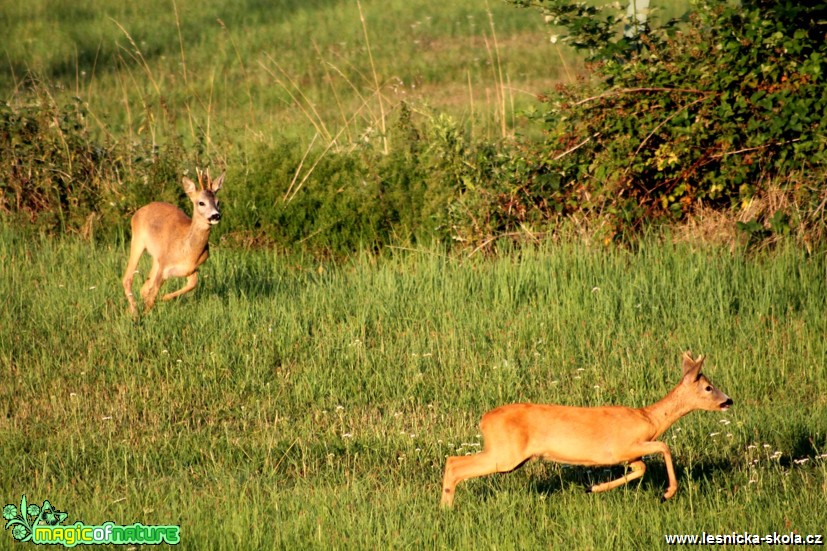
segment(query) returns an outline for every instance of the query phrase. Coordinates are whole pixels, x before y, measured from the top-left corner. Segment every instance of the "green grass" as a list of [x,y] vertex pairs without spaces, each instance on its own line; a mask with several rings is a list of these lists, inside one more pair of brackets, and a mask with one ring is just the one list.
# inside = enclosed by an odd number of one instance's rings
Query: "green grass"
[[216,156],[228,157],[233,148],[296,136],[307,143],[318,130],[327,143],[342,130],[338,141],[347,143],[375,135],[401,100],[411,102],[427,117],[436,106],[476,125],[480,135],[499,135],[499,118],[506,115],[510,126],[518,109],[535,101],[533,97],[561,78],[573,78],[578,68],[562,68],[548,41],[548,30],[536,10],[519,10],[498,0],[488,3],[463,0],[446,4],[428,0],[363,1],[361,11],[355,1],[286,1],[274,2],[213,0],[196,4],[156,0],[130,6],[113,0],[99,0],[68,4],[38,1],[8,7],[0,18],[0,30],[13,39],[0,46],[7,69],[0,77],[0,98],[14,97],[29,70],[57,87],[54,93],[62,98],[78,96],[88,103],[93,125],[105,132],[133,139],[147,135],[162,142],[179,133]]
[[[249,153],[249,146],[297,137],[307,144],[318,131],[323,146],[338,136],[337,144],[363,143],[367,139],[376,139],[402,100],[410,103],[423,118],[446,112],[463,121],[477,138],[492,138],[515,132],[534,132],[518,114],[536,107],[535,97],[560,82],[572,82],[585,72],[581,60],[568,49],[549,42],[552,31],[537,9],[519,9],[500,0],[456,0],[448,3],[431,0],[365,0],[360,2],[328,0],[280,0],[276,2],[221,0],[192,3],[170,0],[149,0],[135,5],[113,0],[86,0],[68,3],[36,0],[5,5],[0,16],[0,33],[11,38],[0,45],[4,68],[0,73],[0,100],[15,100],[31,72],[51,88],[60,105],[78,96],[89,108],[92,128],[132,141],[143,138],[162,143],[180,135],[217,158],[236,160],[237,148]],[[664,19],[684,13],[686,2],[658,2]]]
[[[823,533],[827,518],[822,502],[827,485],[827,343],[825,257],[786,248],[756,256],[647,238],[634,252],[596,247],[574,240],[488,257],[444,256],[437,251],[389,249],[383,256],[359,255],[339,265],[215,247],[194,294],[158,307],[136,321],[128,316],[120,284],[126,247],[37,238],[7,229],[0,231],[0,298],[4,305],[0,323],[0,493],[8,503],[51,501],[72,523],[181,524],[184,549],[285,548],[635,548],[662,544],[664,533]],[[736,401],[730,413],[691,413],[662,437],[673,449],[680,489],[672,501],[659,503],[667,481],[661,457],[652,457],[644,480],[605,494],[587,495],[584,485],[612,477],[608,471],[532,462],[513,474],[485,477],[460,484],[453,512],[437,508],[444,457],[479,450],[478,418],[485,410],[510,401],[643,405],[661,398],[679,379],[682,350],[707,355],[706,374]],[[9,532],[0,535],[0,547],[12,548]]]
[[[822,500],[827,488],[827,320],[827,263],[823,252],[810,256],[790,247],[757,256],[647,237],[634,251],[606,249],[573,239],[468,258],[429,249],[386,248],[382,255],[358,254],[341,263],[215,246],[195,293],[132,320],[119,284],[127,247],[106,240],[50,239],[3,227],[0,231],[0,495],[9,503],[50,501],[74,523],[180,524],[183,549],[566,548],[651,548],[672,533],[820,533],[827,524]],[[76,94],[88,105],[91,125],[120,143],[183,136],[189,156],[228,162],[247,179],[262,178],[249,152],[296,136],[304,148],[323,124],[333,136],[343,127],[352,144],[375,138],[382,118],[363,32],[367,31],[386,110],[408,100],[418,117],[449,113],[481,138],[501,136],[504,98],[508,131],[520,131],[514,116],[538,92],[579,72],[568,54],[551,47],[538,13],[493,2],[363,1],[364,28],[355,2],[202,2],[197,6],[160,0],[128,4],[106,0],[64,3],[37,0],[0,9],[0,28],[10,39],[0,46],[11,70],[0,73],[1,98],[19,100],[24,71],[35,71],[60,106]],[[479,450],[478,418],[491,407],[512,401],[644,405],[662,397],[679,379],[681,351],[707,354],[707,375],[736,401],[730,413],[693,413],[663,436],[673,450],[680,488],[674,499],[660,505],[667,478],[661,457],[652,457],[645,479],[609,493],[587,496],[583,487],[619,473],[532,462],[513,474],[485,477],[460,484],[453,512],[438,509],[444,457]],[[257,191],[226,212],[244,217],[271,198]],[[320,115],[305,115],[284,88],[305,94]],[[3,531],[0,548],[15,548],[9,531]],[[503,72],[499,75],[489,7]]]

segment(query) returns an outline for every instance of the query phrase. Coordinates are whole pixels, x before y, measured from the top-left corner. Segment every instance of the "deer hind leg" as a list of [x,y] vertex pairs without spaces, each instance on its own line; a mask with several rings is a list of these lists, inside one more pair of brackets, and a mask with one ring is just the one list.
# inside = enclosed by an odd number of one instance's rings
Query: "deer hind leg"
[[129,310],[133,315],[136,311],[136,304],[132,288],[133,284],[133,279],[140,259],[143,253],[144,249],[143,243],[138,239],[133,236],[130,248],[130,254],[126,269],[122,281],[124,292],[129,304]]
[[588,491],[595,493],[603,492],[611,490],[634,480],[641,478],[644,474],[646,470],[645,463],[640,459],[630,463],[629,465],[632,469],[632,473],[627,473],[623,476],[617,479],[593,486]]
[[153,259],[153,266],[147,279],[141,289],[141,294],[144,304],[144,310],[148,311],[153,307],[160,288],[164,281],[163,272],[160,267],[160,263],[157,259]]
[[468,456],[452,456],[447,459],[444,476],[441,503],[442,507],[452,507],[456,485],[461,481],[499,472],[509,472],[515,469],[525,462],[525,458],[519,458],[509,459],[505,461],[488,451],[484,451],[481,453]]
[[162,300],[167,301],[191,291],[195,288],[198,279],[197,272],[194,272],[187,277],[186,285],[180,289],[174,292],[162,296]]

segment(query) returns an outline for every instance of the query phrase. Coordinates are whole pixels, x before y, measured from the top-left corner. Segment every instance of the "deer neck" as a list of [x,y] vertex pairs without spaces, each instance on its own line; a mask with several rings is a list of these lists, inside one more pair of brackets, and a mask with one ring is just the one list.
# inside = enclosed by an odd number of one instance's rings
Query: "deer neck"
[[186,236],[186,241],[189,245],[190,249],[199,252],[203,251],[207,245],[211,229],[211,225],[205,220],[201,218],[194,217],[191,222],[188,232]]
[[672,390],[662,399],[657,402],[645,407],[641,409],[649,418],[654,427],[656,434],[653,438],[657,438],[661,435],[671,426],[682,417],[693,410],[692,406],[683,398],[683,389],[680,384]]

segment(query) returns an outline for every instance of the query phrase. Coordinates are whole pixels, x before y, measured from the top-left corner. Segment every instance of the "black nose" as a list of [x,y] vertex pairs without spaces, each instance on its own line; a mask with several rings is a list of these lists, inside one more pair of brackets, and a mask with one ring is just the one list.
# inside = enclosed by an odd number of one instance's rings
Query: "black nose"
[[721,404],[724,407],[728,407],[733,405],[734,403],[732,399],[730,398],[729,397],[726,401]]
[[221,216],[220,213],[213,213],[209,218],[210,221],[216,221],[220,220]]

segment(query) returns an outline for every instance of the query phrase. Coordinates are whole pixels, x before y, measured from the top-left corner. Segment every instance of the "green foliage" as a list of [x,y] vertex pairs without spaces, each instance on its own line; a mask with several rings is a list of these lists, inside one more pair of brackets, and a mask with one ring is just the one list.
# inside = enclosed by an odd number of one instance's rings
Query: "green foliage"
[[155,200],[178,201],[181,195],[180,182],[182,172],[187,165],[187,154],[175,141],[165,145],[153,145],[141,140],[131,143],[119,142],[107,137],[97,138],[89,129],[89,112],[86,104],[77,96],[64,104],[58,104],[51,90],[33,78],[27,82],[28,89],[10,101],[0,103],[0,148],[4,153],[0,158],[0,213],[49,233],[79,233],[89,237],[104,237],[117,233],[127,215],[145,203]]
[[[457,242],[474,249],[503,235],[540,236],[571,216],[597,219],[609,237],[634,231],[650,221],[685,219],[701,204],[734,213],[747,241],[758,243],[770,236],[824,232],[825,194],[825,44],[819,34],[824,8],[749,1],[736,7],[721,1],[700,1],[679,21],[639,26],[638,33],[623,33],[624,13],[615,7],[551,0],[514,0],[517,4],[539,6],[551,22],[569,33],[558,39],[586,53],[591,76],[549,92],[535,126],[545,132],[545,138],[479,134],[477,119],[411,102],[402,82],[382,87],[382,110],[374,104],[380,92],[364,88],[365,79],[326,60],[330,51],[318,51],[324,63],[296,82],[286,61],[261,60],[262,78],[295,95],[285,103],[314,127],[320,142],[308,147],[304,129],[261,114],[282,100],[264,93],[233,34],[220,34],[221,52],[210,55],[190,44],[192,26],[183,10],[179,44],[175,13],[164,13],[171,27],[145,37],[149,44],[99,73],[125,89],[113,93],[111,81],[98,81],[102,91],[77,85],[78,99],[69,95],[64,84],[15,79],[15,90],[0,108],[0,212],[50,232],[77,232],[86,235],[123,234],[132,212],[149,201],[165,200],[190,208],[180,189],[180,177],[198,166],[228,166],[228,185],[221,199],[227,214],[215,234],[232,242],[339,254],[393,243]],[[114,112],[95,111],[85,93],[118,105]],[[123,30],[152,28],[132,10],[121,15],[136,23]],[[49,77],[59,79],[59,59],[43,63]],[[226,70],[227,79],[214,85],[198,79]],[[144,39],[117,30],[122,40],[137,48]],[[346,9],[340,5],[321,2],[318,9]],[[348,53],[350,59],[366,53],[362,47]],[[254,18],[256,33],[268,22]],[[291,4],[302,21],[309,15]],[[783,201],[766,200],[780,190]],[[28,24],[16,16],[13,25]]]
[[[463,189],[483,186],[485,174],[468,161],[475,155],[484,164],[488,156],[474,151],[460,125],[444,114],[429,121],[415,122],[406,103],[396,109],[388,134],[396,146],[386,155],[366,143],[333,152],[306,151],[298,142],[287,138],[258,146],[229,161],[238,168],[230,171],[227,188],[221,199],[226,216],[216,230],[217,236],[244,245],[275,245],[280,248],[339,254],[399,242],[414,243],[450,239],[458,230],[451,225],[450,206]],[[80,233],[87,236],[106,237],[124,230],[132,213],[145,203],[161,200],[177,204],[188,214],[191,208],[180,187],[182,175],[209,164],[197,148],[185,148],[180,136],[162,145],[147,143],[143,138],[127,144],[108,135],[95,136],[89,129],[87,107],[79,98],[62,107],[55,104],[48,89],[38,84],[0,107],[0,148],[9,153],[0,159],[0,212],[48,233]]]
[[41,218],[44,225],[55,228],[62,228],[82,225],[84,221],[106,197],[107,191],[103,182],[108,175],[100,171],[101,160],[108,153],[86,140],[84,118],[86,114],[82,104],[76,101],[59,107],[45,94],[39,101],[20,106],[13,106],[8,103],[0,103],[0,149],[4,152],[0,160],[0,211],[8,213],[13,211],[32,219]]
[[[508,157],[494,155],[494,145],[473,144],[459,123],[444,113],[423,122],[414,121],[410,110],[404,102],[397,110],[389,131],[390,140],[395,146],[386,154],[364,145],[321,156],[302,165],[303,152],[297,142],[259,148],[246,160],[248,177],[226,196],[228,223],[220,232],[238,232],[242,241],[251,232],[259,234],[259,238],[287,249],[293,248],[341,253],[366,248],[379,248],[390,243],[427,244],[434,240],[448,243],[453,239],[476,239],[481,228],[473,226],[471,209],[479,207],[481,203],[470,204],[465,197],[470,190],[487,189],[493,165],[508,161]],[[482,229],[487,230],[492,224],[488,220]]]
[[561,0],[534,0],[529,3],[541,8],[550,21],[569,31],[561,40],[588,52],[595,80],[560,89],[549,96],[545,124],[549,135],[546,155],[534,163],[536,189],[549,180],[562,180],[565,197],[588,195],[584,208],[610,214],[619,230],[633,228],[649,218],[683,218],[700,204],[733,209],[777,186],[789,194],[807,218],[825,198],[822,184],[827,164],[827,143],[822,136],[827,120],[827,47],[822,26],[827,10],[823,4],[810,5],[787,2],[744,1],[737,5],[725,1],[699,0],[684,20],[640,29],[641,33],[630,38],[616,31],[623,14],[607,6],[600,9]]

